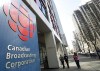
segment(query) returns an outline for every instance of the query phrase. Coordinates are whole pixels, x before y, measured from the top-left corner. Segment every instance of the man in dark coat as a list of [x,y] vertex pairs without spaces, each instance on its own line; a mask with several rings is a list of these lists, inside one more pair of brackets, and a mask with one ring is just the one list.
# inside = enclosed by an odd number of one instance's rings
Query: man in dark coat
[[66,63],[68,68],[69,68],[69,64],[68,57],[65,53],[64,55],[64,59]]

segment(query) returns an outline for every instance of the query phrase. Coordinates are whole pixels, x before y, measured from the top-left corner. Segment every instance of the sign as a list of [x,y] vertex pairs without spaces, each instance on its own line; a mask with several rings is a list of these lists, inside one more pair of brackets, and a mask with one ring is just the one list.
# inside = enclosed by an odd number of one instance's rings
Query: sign
[[39,53],[38,40],[37,33],[36,18],[35,16],[28,7],[24,4],[22,0],[3,0],[3,1],[1,0],[0,5],[0,71],[40,71],[40,62]]

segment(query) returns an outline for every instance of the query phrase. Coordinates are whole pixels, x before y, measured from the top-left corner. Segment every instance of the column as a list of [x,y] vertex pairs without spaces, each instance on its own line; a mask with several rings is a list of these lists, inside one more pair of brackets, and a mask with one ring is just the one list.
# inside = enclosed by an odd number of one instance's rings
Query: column
[[45,41],[47,54],[48,62],[49,68],[59,68],[59,63],[57,55],[57,51],[55,38],[52,32],[48,32],[50,33],[46,33],[45,36]]

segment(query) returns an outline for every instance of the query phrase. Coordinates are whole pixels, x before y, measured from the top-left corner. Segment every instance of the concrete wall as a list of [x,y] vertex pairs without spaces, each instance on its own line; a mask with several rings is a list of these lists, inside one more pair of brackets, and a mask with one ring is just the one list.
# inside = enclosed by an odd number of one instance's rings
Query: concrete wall
[[48,32],[50,33],[46,33],[45,36],[45,41],[46,45],[47,55],[48,60],[49,68],[59,68],[59,65],[57,55],[57,48],[55,39],[53,34],[51,33],[53,32]]

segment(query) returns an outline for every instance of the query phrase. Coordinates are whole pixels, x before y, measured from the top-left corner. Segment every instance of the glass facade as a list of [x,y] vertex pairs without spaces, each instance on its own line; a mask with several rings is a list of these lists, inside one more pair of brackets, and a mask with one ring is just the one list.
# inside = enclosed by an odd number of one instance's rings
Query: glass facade
[[[58,36],[59,35],[61,37],[59,28],[57,23],[57,19],[55,13],[53,9],[52,2],[49,0],[47,2],[47,4],[50,16],[50,19],[52,23],[53,27],[53,28],[56,32]],[[39,8],[47,19],[48,19],[47,10],[46,4],[45,0],[34,0],[36,4],[37,4]]]
[[34,0],[35,2],[38,6],[41,11],[47,19],[48,20],[47,10],[46,5],[46,4],[45,0]]
[[55,13],[53,9],[52,2],[49,0],[48,1],[48,3],[47,4],[49,9],[50,17],[53,27],[53,28],[60,37],[61,37],[59,29],[57,22],[57,17],[56,19]]

